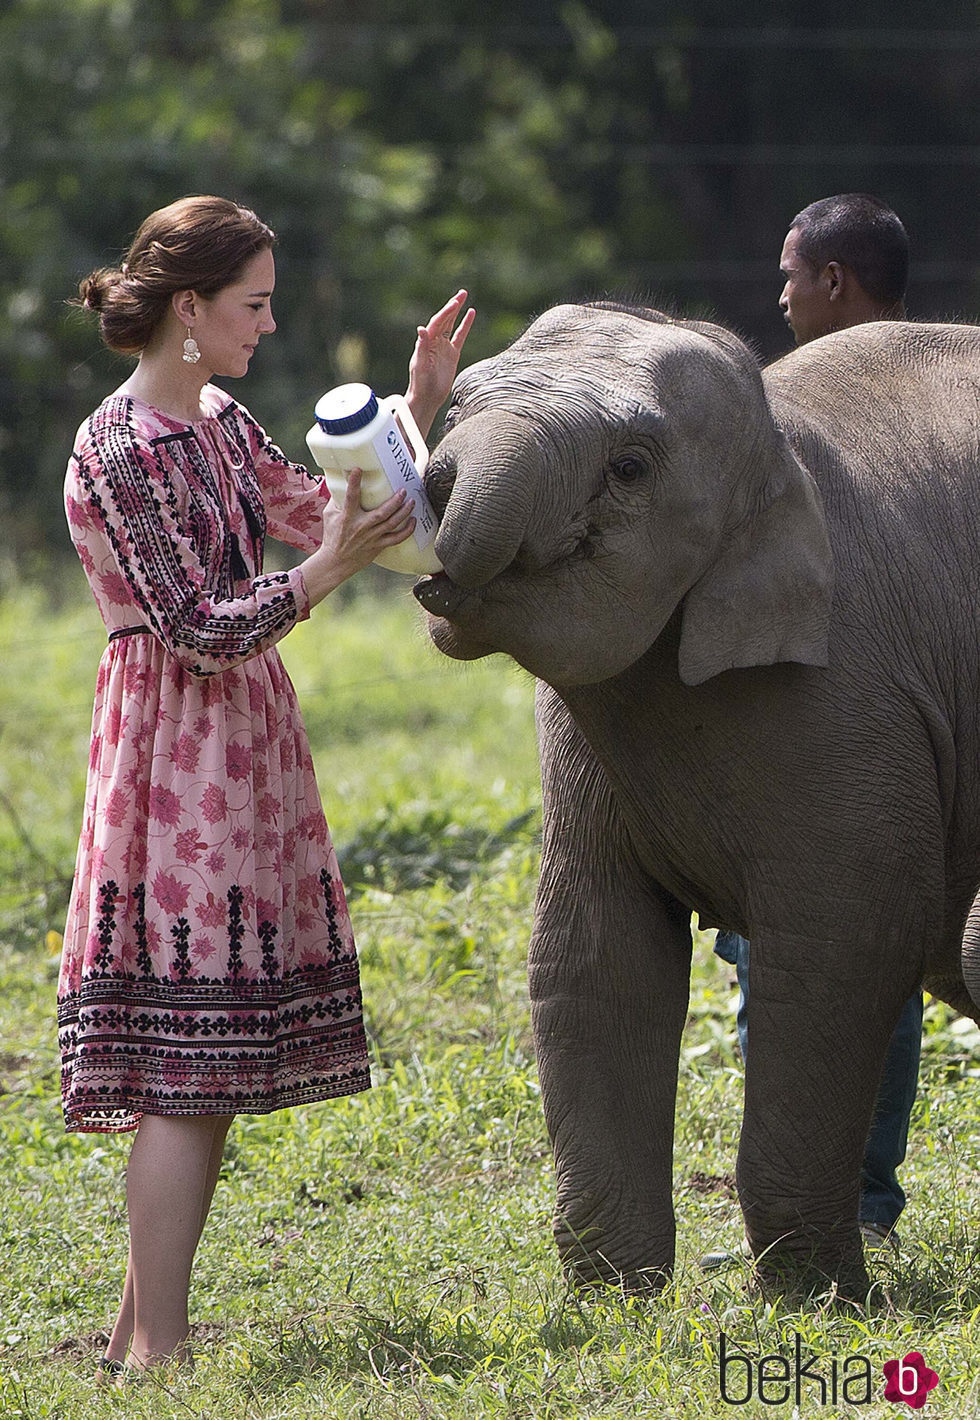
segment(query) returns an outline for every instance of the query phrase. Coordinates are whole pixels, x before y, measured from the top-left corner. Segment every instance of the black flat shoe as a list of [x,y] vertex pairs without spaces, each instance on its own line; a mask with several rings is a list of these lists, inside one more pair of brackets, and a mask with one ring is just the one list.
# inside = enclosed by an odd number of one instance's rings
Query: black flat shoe
[[118,1387],[124,1384],[126,1367],[123,1362],[104,1356],[98,1362],[96,1374],[96,1381],[97,1385]]

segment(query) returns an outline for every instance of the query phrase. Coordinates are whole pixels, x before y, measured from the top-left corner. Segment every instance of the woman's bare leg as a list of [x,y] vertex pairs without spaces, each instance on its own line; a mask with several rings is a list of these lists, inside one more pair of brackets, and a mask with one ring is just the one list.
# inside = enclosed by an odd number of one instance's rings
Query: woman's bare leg
[[132,1299],[132,1337],[130,1360],[140,1367],[168,1358],[183,1359],[189,1326],[187,1310],[191,1268],[217,1178],[230,1116],[170,1117],[144,1115],[131,1151],[127,1179],[127,1200],[130,1223],[130,1261],[117,1331],[123,1331],[127,1288]]
[[[105,1354],[106,1359],[121,1363],[125,1361],[134,1333],[134,1321],[135,1317],[132,1254],[128,1258],[121,1304]],[[213,1131],[205,1178],[198,1232],[198,1241],[203,1232],[220,1171],[225,1140],[234,1116],[211,1116]]]
[[132,1261],[131,1253],[128,1257],[122,1298],[116,1320],[105,1353],[105,1359],[121,1363],[125,1360],[133,1334],[134,1322],[134,1313]]
[[205,1179],[205,1186],[199,1225],[199,1238],[203,1233],[220,1173],[226,1139],[235,1116],[213,1116],[214,1131]]

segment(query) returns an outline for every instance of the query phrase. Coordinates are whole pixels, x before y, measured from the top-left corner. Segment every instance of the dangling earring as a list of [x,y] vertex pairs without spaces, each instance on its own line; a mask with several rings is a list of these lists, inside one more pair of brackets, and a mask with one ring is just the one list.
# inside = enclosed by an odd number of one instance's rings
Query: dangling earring
[[190,328],[187,328],[187,337],[183,343],[183,351],[182,358],[184,362],[191,364],[197,364],[201,357],[201,351],[195,339],[194,339]]

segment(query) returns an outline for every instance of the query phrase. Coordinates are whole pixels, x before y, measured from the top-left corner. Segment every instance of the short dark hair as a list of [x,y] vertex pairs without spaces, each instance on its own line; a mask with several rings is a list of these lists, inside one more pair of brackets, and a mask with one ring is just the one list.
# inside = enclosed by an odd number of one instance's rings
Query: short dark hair
[[795,216],[789,228],[799,233],[797,249],[801,257],[817,272],[833,260],[849,267],[868,296],[886,306],[904,300],[909,270],[909,242],[904,226],[894,211],[878,198],[867,194],[853,193],[833,196],[812,203]]
[[127,354],[139,354],[150,341],[176,291],[190,289],[208,298],[236,280],[245,263],[258,251],[275,246],[275,233],[249,209],[222,197],[190,195],[150,214],[142,223],[120,267],[96,269],[80,283],[78,303],[99,313],[102,339],[110,349]]

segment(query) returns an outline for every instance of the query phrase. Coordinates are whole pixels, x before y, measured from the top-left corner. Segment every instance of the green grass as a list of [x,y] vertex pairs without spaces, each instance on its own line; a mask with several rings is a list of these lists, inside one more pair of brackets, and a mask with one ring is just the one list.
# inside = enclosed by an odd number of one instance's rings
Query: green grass
[[523,966],[534,892],[540,821],[530,682],[502,659],[454,667],[427,647],[402,579],[389,578],[368,596],[335,599],[284,642],[283,653],[304,705],[325,805],[343,863],[361,955],[376,1089],[350,1100],[238,1121],[196,1270],[193,1293],[198,1367],[193,1377],[154,1379],[121,1395],[95,1391],[90,1375],[116,1304],[125,1258],[124,1139],[65,1136],[59,1112],[54,1023],[56,946],[77,834],[95,669],[103,639],[83,586],[70,580],[56,611],[31,592],[0,600],[0,977],[0,1417],[183,1416],[225,1420],[447,1420],[792,1415],[793,1405],[726,1405],[719,1394],[718,1333],[758,1352],[791,1351],[796,1334],[828,1376],[831,1357],[869,1356],[876,1370],[873,1405],[824,1405],[805,1387],[801,1417],[905,1414],[880,1398],[882,1362],[918,1348],[941,1378],[922,1413],[959,1419],[980,1414],[975,1358],[980,1341],[980,1198],[975,1184],[980,1120],[977,1032],[934,1003],[927,1010],[923,1073],[903,1180],[909,1194],[900,1261],[877,1264],[876,1308],[866,1315],[764,1302],[742,1269],[706,1277],[695,1265],[701,1251],[737,1242],[741,1228],[732,1185],[742,1077],[734,1046],[734,988],[706,937],[698,937],[678,1110],[675,1166],[680,1258],[674,1284],[656,1301],[569,1292],[551,1246],[552,1172],[530,1042]]

